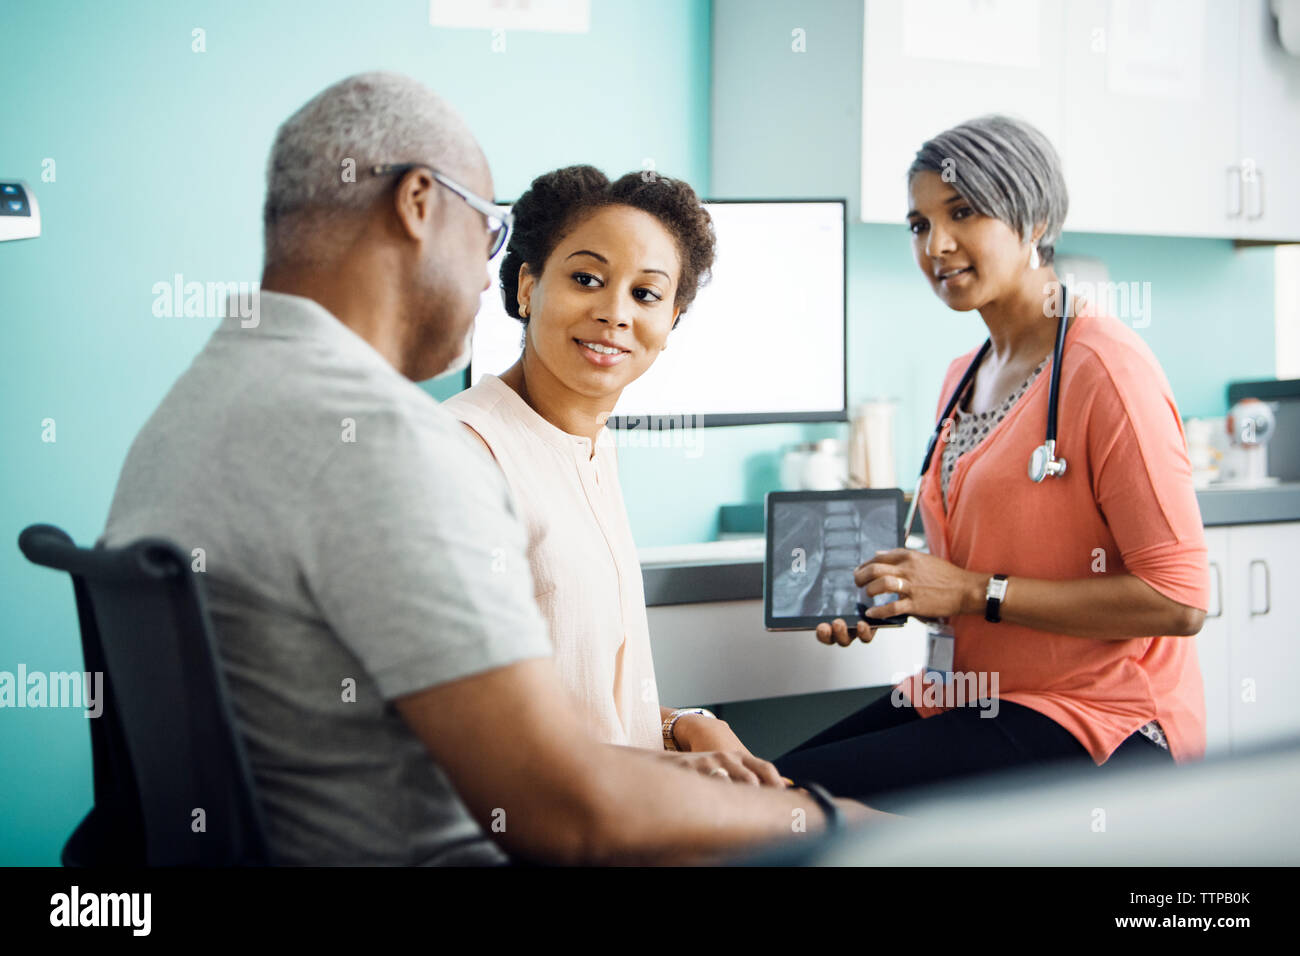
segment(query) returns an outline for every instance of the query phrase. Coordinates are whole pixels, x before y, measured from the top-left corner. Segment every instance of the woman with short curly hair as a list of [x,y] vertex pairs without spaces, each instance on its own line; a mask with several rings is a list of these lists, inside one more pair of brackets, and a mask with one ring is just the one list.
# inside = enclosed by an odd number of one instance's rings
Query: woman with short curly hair
[[746,782],[780,783],[772,766],[750,755],[726,724],[704,711],[685,713],[658,705],[640,566],[619,487],[614,446],[604,426],[625,388],[650,368],[710,272],[716,240],[711,219],[688,183],[649,172],[627,174],[612,182],[596,168],[580,164],[540,175],[513,206],[514,226],[500,272],[505,309],[523,324],[522,354],[500,377],[492,375],[444,403],[498,460],[529,535],[528,555],[538,602],[550,626],[557,668],[593,732],[608,743],[691,752],[673,758],[692,768]]

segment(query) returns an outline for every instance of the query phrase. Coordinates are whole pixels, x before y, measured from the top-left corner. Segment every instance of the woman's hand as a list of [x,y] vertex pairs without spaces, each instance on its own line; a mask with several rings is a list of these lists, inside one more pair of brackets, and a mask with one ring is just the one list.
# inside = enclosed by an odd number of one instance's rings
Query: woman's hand
[[850,631],[845,621],[841,618],[836,618],[832,623],[823,622],[818,624],[815,632],[818,640],[822,643],[829,645],[834,643],[847,647],[856,638],[868,644],[872,640],[877,629],[869,626],[866,622],[858,620],[854,631]]
[[[906,614],[927,621],[962,613],[977,613],[983,609],[987,575],[967,571],[941,558],[904,548],[877,552],[871,562],[860,565],[854,572],[855,584],[865,589],[868,596],[891,593],[900,594],[899,600],[866,610],[867,618],[885,618]],[[851,629],[841,617],[818,625],[815,634],[821,643],[848,647],[855,638],[869,644],[878,629],[859,619]]]
[[781,777],[772,764],[751,754],[723,719],[698,714],[685,714],[678,718],[673,729],[673,740],[679,748],[679,752],[665,751],[676,765],[707,775],[728,778],[735,782],[782,786]]
[[717,777],[737,783],[778,787],[784,787],[785,783],[775,766],[743,750],[724,752],[680,752],[664,751],[661,755],[673,765],[688,770],[692,770],[706,776]]
[[679,750],[689,752],[723,751],[748,753],[747,749],[724,720],[699,714],[685,714],[678,718],[673,727],[673,739]]
[[873,597],[880,594],[895,593],[901,596],[896,601],[867,609],[867,618],[885,618],[900,615],[910,615],[922,618],[937,618],[977,612],[983,609],[988,575],[968,571],[936,556],[903,548],[878,552],[870,562],[860,565],[854,572],[855,583]]

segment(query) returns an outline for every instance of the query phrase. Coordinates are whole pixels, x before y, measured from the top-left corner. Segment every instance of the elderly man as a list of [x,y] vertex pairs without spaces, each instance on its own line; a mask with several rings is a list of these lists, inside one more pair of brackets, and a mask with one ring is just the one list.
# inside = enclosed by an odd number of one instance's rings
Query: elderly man
[[226,318],[132,443],[103,538],[114,545],[157,534],[206,553],[205,584],[221,657],[278,863],[499,864],[510,854],[550,862],[694,862],[824,827],[831,810],[867,817],[863,806],[781,786],[771,765],[746,755],[729,756],[736,770],[779,786],[747,786],[678,770],[660,755],[597,743],[584,732],[557,678],[523,550],[526,540],[499,472],[446,411],[414,384],[462,364],[490,257],[505,232],[485,157],[460,117],[430,90],[400,75],[368,74],[348,78],[317,95],[280,127],[270,158],[265,213],[266,262],[257,323]]

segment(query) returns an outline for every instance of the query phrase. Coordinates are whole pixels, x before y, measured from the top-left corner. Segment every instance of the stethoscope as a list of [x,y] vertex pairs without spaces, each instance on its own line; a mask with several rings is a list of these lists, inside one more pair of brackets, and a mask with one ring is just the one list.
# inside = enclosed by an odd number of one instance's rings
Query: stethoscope
[[[1062,313],[1059,319],[1051,367],[1048,417],[1045,441],[1032,452],[1028,467],[1029,477],[1037,484],[1046,478],[1063,475],[1067,467],[1066,459],[1055,457],[1059,384],[1066,332],[1069,318],[1068,291],[1062,284]],[[992,346],[990,337],[983,344],[963,375],[930,437],[915,491],[908,512],[904,533],[904,546],[910,535],[920,495],[920,485],[929,468],[938,440],[953,411],[969,386],[982,360]]]

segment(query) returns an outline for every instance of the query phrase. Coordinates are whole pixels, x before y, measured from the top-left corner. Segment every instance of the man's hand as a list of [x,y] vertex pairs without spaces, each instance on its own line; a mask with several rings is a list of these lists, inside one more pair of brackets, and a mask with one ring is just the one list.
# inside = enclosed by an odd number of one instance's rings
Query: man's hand
[[841,811],[846,827],[871,821],[890,819],[904,819],[901,815],[875,809],[858,801],[849,798],[833,797],[833,801]]

